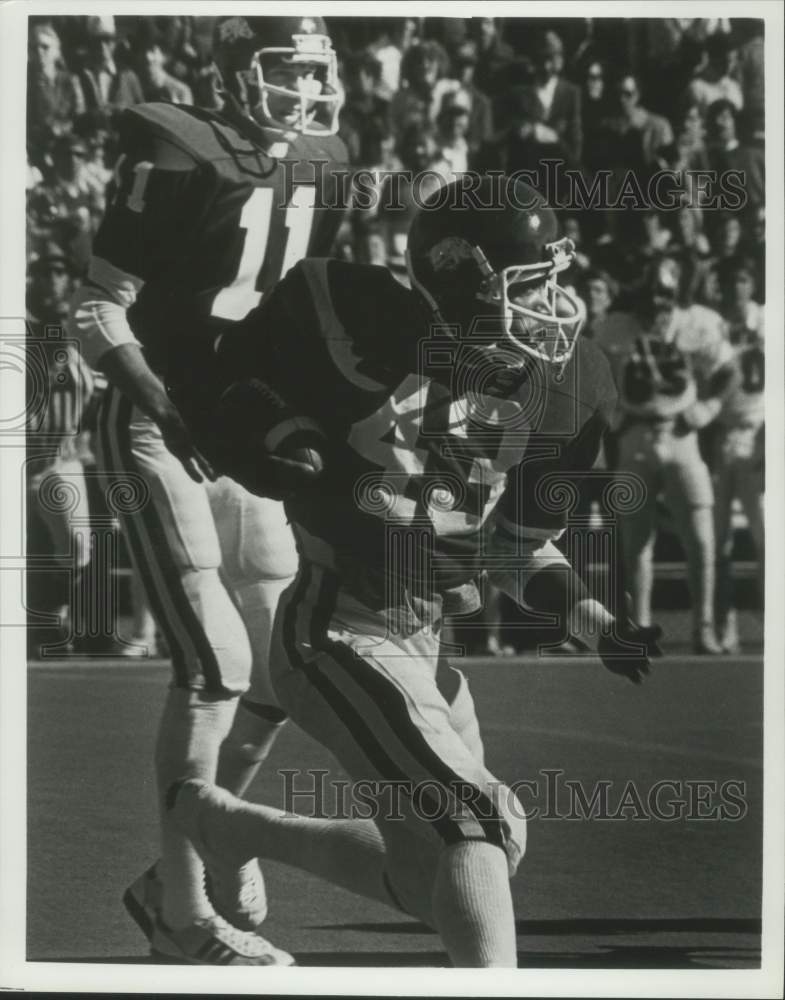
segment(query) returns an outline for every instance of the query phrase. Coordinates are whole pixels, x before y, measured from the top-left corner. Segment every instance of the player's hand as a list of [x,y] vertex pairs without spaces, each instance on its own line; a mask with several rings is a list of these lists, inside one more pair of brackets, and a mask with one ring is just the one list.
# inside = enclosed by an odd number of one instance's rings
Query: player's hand
[[627,677],[632,683],[640,684],[650,672],[650,659],[663,656],[658,641],[662,635],[662,629],[658,626],[640,626],[629,617],[615,621],[614,631],[610,634],[601,636],[598,645],[598,653],[605,667],[612,672]]
[[163,440],[167,448],[182,464],[190,478],[199,484],[205,479],[213,481],[217,478],[214,469],[210,463],[195,446],[190,432],[177,409],[172,404],[157,422],[162,434]]

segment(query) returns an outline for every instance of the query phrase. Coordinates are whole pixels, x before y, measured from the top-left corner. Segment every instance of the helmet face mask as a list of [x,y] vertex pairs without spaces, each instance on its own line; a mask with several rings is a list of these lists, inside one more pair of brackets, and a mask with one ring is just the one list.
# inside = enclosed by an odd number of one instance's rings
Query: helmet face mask
[[[307,135],[336,134],[338,126],[338,114],[343,103],[338,86],[337,58],[329,38],[323,35],[293,35],[293,47],[268,47],[258,50],[254,55],[252,68],[255,74],[263,114],[270,124]],[[277,107],[271,107],[271,97],[274,105],[286,107],[290,103],[291,111],[282,118]]]
[[481,269],[486,276],[486,282],[476,296],[478,300],[496,305],[501,313],[504,336],[518,352],[557,365],[563,365],[568,361],[585,318],[585,309],[580,300],[558,284],[557,274],[570,266],[576,252],[571,240],[565,238],[545,246],[546,260],[541,263],[508,266],[495,273],[480,248],[475,248],[475,254]]
[[338,114],[344,101],[338,75],[337,57],[323,21],[318,18],[259,18],[230,18],[218,26],[217,60],[224,84],[238,101],[245,112],[263,126],[281,131],[316,136],[335,134],[338,129]]

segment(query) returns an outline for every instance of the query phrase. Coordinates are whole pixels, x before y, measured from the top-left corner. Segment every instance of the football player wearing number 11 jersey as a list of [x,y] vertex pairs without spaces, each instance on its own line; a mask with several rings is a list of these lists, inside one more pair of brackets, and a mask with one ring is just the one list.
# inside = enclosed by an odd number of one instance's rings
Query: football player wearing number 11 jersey
[[565,512],[556,501],[565,481],[591,468],[616,396],[607,360],[592,344],[578,341],[583,307],[557,281],[575,255],[571,241],[558,238],[554,214],[528,185],[483,178],[470,197],[458,181],[434,194],[415,219],[407,241],[412,290],[402,288],[385,268],[314,259],[299,262],[237,330],[207,351],[182,391],[200,400],[197,439],[218,468],[255,491],[283,496],[298,539],[299,571],[275,612],[270,673],[279,702],[299,725],[333,754],[375,809],[371,819],[313,819],[243,802],[215,785],[193,780],[174,783],[167,798],[174,818],[203,855],[211,878],[226,884],[256,856],[275,858],[397,908],[436,929],[454,966],[516,966],[516,938],[509,881],[525,852],[526,827],[522,804],[486,767],[479,727],[464,676],[447,696],[439,679],[440,622],[445,608],[475,607],[483,571],[522,604],[563,617],[572,633],[591,645],[608,669],[639,683],[657,649],[657,629],[619,628],[553,543],[565,528]]
[[[341,99],[335,53],[322,18],[228,18],[216,22],[216,110],[153,103],[130,109],[121,118],[121,147],[112,199],[96,239],[88,279],[73,302],[71,322],[88,363],[106,372],[110,385],[100,416],[100,462],[108,482],[134,479],[141,499],[138,509],[121,517],[126,542],[172,656],[174,677],[163,712],[155,754],[159,790],[184,774],[215,781],[242,795],[265,756],[285,716],[269,686],[267,666],[272,617],[279,595],[297,569],[294,542],[280,502],[251,495],[227,477],[216,477],[195,446],[169,389],[205,337],[231,337],[233,326],[260,302],[294,263],[308,254],[328,254],[341,218],[340,166],[347,158],[336,132]],[[205,887],[203,866],[196,852],[161,811],[161,859],[125,892],[125,904],[150,940],[153,952],[195,964],[288,965],[293,960],[254,932],[266,913],[263,881],[256,862],[240,872],[233,883]]]

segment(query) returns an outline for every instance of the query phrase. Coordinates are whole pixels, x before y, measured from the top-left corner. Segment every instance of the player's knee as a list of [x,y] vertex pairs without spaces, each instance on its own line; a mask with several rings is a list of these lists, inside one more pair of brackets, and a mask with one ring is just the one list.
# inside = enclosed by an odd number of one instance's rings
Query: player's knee
[[252,660],[252,651],[247,631],[239,614],[222,583],[216,570],[203,570],[184,573],[181,578],[183,589],[196,620],[192,629],[201,633],[200,641],[192,644],[200,658],[210,657],[214,660],[220,679],[221,688],[234,694],[240,694],[246,690],[250,680]]
[[509,876],[513,877],[526,850],[526,815],[522,804],[512,790],[501,782],[484,788],[475,787],[472,809],[481,821],[481,834],[474,832],[469,824],[462,824],[463,836],[459,839],[472,840],[484,840],[500,848],[506,856]]
[[[515,873],[526,849],[526,816],[523,806],[512,790],[501,782],[488,781],[453,783],[447,796],[438,796],[438,788],[429,789],[424,786],[417,790],[423,793],[413,805],[417,817],[432,822],[439,835],[439,850],[443,850],[450,844],[463,841],[485,842],[497,847],[506,855],[510,878]],[[442,808],[438,815],[438,827],[433,809],[441,801]],[[432,791],[427,800],[424,793]],[[424,841],[431,839],[423,836]]]

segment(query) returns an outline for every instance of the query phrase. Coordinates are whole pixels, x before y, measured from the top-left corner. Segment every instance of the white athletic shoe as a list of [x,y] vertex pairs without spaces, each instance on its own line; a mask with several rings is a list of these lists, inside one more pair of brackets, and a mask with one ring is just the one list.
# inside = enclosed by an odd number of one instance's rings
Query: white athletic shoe
[[152,956],[197,965],[258,966],[290,966],[295,964],[294,958],[257,934],[236,929],[218,915],[198,920],[188,927],[176,930],[167,927],[160,918],[156,921],[150,943]]

